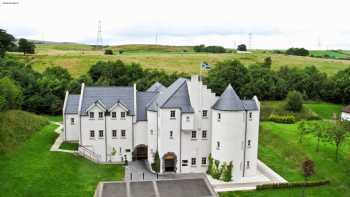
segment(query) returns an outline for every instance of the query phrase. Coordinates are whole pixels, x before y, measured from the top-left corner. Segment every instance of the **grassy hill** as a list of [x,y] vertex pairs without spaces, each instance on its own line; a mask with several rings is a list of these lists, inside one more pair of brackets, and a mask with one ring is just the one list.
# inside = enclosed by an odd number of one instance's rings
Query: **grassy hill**
[[39,130],[43,127],[48,124],[48,120],[46,118],[26,112],[17,110],[11,110],[9,111],[0,113],[0,153],[8,153],[13,151],[16,149],[33,135],[33,133]]
[[71,74],[76,77],[86,73],[92,65],[98,61],[117,60],[119,59],[128,63],[133,62],[140,63],[143,67],[163,69],[169,72],[175,72],[198,73],[200,64],[205,61],[212,65],[219,61],[230,59],[238,59],[247,65],[263,62],[264,58],[272,56],[272,68],[277,69],[283,66],[287,66],[301,68],[313,65],[319,68],[320,70],[332,75],[338,71],[347,68],[350,64],[350,60],[341,60],[320,58],[293,56],[289,56],[282,54],[275,54],[271,52],[259,50],[248,54],[226,53],[222,54],[204,53],[196,53],[192,52],[192,47],[188,46],[143,45],[132,45],[110,46],[114,51],[124,50],[124,54],[104,55],[104,50],[96,50],[89,45],[77,44],[37,44],[37,54],[24,56],[19,53],[10,53],[10,57],[18,59],[23,62],[30,62],[35,70],[42,72],[49,66],[60,66],[68,69]]

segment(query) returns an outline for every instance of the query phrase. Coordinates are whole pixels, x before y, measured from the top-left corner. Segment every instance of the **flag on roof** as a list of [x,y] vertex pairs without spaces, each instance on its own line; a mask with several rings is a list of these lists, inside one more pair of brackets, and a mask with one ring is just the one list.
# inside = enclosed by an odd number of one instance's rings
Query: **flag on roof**
[[201,67],[204,69],[210,69],[210,67],[208,63],[205,62],[201,64]]

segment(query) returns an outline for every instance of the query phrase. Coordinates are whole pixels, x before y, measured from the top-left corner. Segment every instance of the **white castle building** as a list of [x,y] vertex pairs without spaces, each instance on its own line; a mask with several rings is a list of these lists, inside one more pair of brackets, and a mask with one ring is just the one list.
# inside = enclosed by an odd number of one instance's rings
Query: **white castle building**
[[77,95],[66,93],[63,110],[64,124],[64,137],[66,141],[79,141],[79,152],[98,162],[119,162],[135,160],[146,160],[149,165],[153,162],[157,150],[160,158],[160,173],[171,172],[181,173],[200,172],[206,172],[208,165],[208,157],[211,153],[212,158],[221,162],[233,162],[232,178],[236,181],[243,177],[256,176],[260,103],[255,95],[252,100],[241,100],[237,95],[234,89],[229,85],[221,96],[217,96],[200,81],[196,75],[188,79],[180,78],[167,88],[157,82],[145,92],[137,91],[136,86],[130,87],[86,87],[82,84],[81,93]]

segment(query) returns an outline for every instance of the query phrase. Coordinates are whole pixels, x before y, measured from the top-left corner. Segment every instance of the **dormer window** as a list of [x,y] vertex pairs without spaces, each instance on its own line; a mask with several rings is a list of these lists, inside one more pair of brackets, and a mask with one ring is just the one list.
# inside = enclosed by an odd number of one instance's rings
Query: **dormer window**
[[252,112],[249,112],[249,119],[252,119]]
[[94,112],[90,112],[89,115],[89,116],[92,120],[94,117]]
[[116,118],[116,112],[112,112],[112,118]]
[[126,115],[126,113],[125,112],[121,112],[121,119],[125,119]]
[[175,110],[171,110],[170,113],[170,117],[171,119],[175,119]]
[[190,121],[190,117],[188,116],[186,116],[186,121],[189,122]]
[[99,113],[99,118],[103,118],[103,112],[99,112],[98,115]]
[[75,122],[74,118],[71,118],[71,125],[74,125],[75,123]]

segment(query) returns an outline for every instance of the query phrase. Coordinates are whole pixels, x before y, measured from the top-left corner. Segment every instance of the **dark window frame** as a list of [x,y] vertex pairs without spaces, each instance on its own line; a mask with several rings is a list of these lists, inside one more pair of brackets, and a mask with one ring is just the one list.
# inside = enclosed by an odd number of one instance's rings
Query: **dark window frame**
[[116,112],[112,112],[111,115],[112,118],[117,118],[117,113]]

